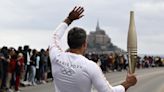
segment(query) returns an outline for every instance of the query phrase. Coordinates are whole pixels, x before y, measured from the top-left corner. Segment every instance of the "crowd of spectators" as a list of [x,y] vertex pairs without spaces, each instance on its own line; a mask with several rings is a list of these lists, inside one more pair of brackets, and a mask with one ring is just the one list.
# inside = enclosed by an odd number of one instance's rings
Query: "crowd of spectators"
[[[109,72],[118,71],[127,70],[128,68],[128,55],[126,54],[119,54],[115,53],[105,54],[98,55],[98,54],[89,53],[89,54],[84,55],[89,59],[93,61],[99,65],[104,73]],[[140,57],[142,56],[137,56],[137,59],[136,68],[141,69],[139,68],[144,68],[157,67],[164,66],[164,59],[158,56],[148,56]]]
[[[29,85],[33,85],[34,86],[40,84],[46,83],[49,74],[49,78],[52,78],[51,71],[51,66],[49,57],[48,53],[48,49],[46,50],[42,49],[39,51],[38,51],[35,49],[30,49],[28,45],[27,45],[22,48],[23,47],[18,47],[18,49],[5,47],[0,48],[0,92],[7,91],[7,92],[11,92],[15,91],[16,92],[20,92],[19,87],[21,85],[25,86]],[[84,55],[91,60],[98,64],[101,68],[104,73],[108,72],[112,72],[117,71],[127,70],[128,66],[128,58],[126,54],[115,54],[117,53],[103,54],[100,55],[98,54],[89,53]],[[136,68],[140,69],[141,68],[157,67],[162,66],[164,65],[163,59],[161,57],[149,56],[139,57],[138,55],[137,60]]]
[[142,57],[138,57],[137,64],[137,68],[139,69],[140,68],[144,68],[155,67],[159,67],[164,66],[164,59],[159,56],[143,56],[145,57],[140,58]]
[[3,46],[5,47],[0,48],[0,92],[6,91],[9,92],[14,92],[12,91],[18,92],[20,91],[19,88],[20,85],[24,85],[24,86],[28,85],[32,85],[34,86],[38,84],[45,83],[47,82],[47,78],[48,72],[52,71],[51,70],[49,57],[48,53],[48,49],[46,50],[42,49],[39,51],[38,51],[35,49],[30,49],[28,45],[27,45],[22,48],[23,47],[19,47],[17,50],[14,48],[10,48]]

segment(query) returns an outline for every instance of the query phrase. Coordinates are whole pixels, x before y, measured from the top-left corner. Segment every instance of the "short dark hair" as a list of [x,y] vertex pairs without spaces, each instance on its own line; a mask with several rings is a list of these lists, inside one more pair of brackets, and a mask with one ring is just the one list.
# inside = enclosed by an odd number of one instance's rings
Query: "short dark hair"
[[73,27],[75,28],[70,29],[69,33],[68,31],[67,41],[70,48],[70,49],[74,49],[81,48],[83,43],[86,41],[86,33],[84,29],[77,27]]

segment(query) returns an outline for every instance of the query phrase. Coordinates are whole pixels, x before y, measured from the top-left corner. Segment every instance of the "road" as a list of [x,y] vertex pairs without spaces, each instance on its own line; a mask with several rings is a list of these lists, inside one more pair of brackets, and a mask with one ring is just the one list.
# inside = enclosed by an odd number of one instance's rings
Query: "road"
[[[157,68],[141,69],[137,70],[136,73],[138,81],[138,83],[134,86],[130,88],[129,88],[127,92],[164,92],[164,67],[162,68]],[[22,91],[20,92],[55,92],[54,89],[53,83],[51,82],[49,83],[35,86],[27,87],[22,88]],[[119,84],[125,79],[126,75],[126,71],[122,71],[124,72],[114,72],[105,74],[105,75],[107,79],[111,85],[115,85]],[[96,91],[93,87],[93,92],[97,92]]]

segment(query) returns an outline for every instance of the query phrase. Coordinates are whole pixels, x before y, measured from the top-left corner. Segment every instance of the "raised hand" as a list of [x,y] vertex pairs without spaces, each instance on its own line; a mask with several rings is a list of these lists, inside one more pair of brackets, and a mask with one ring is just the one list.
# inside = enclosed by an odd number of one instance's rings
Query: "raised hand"
[[85,8],[78,6],[80,7],[74,7],[74,9],[70,12],[68,16],[64,21],[65,22],[68,24],[71,24],[72,21],[79,19],[85,15],[83,15],[84,9]]
[[69,14],[68,19],[70,19],[72,21],[80,18],[84,16],[84,15],[81,14],[84,12],[84,8],[82,7],[74,7],[74,8]]

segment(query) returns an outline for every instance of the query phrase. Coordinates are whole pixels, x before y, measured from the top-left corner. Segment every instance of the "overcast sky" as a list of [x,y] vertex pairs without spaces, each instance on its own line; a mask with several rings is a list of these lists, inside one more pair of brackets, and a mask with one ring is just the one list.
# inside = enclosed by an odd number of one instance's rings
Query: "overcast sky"
[[[136,28],[138,39],[138,52],[141,54],[164,54],[164,48],[163,50],[164,44],[164,0],[0,0],[0,47],[4,46],[4,45],[8,46],[12,46],[16,48],[20,45],[21,46],[28,44],[32,48],[36,48],[38,49],[43,48],[47,48],[49,43],[50,36],[52,32],[57,26],[68,14],[70,10],[72,10],[74,6],[79,5],[84,6],[85,10],[84,14],[85,16],[81,19],[73,23],[70,28],[76,26],[82,27],[86,29],[88,33],[95,30],[97,20],[99,20],[101,29],[104,29],[114,44],[123,49],[126,50],[127,44],[127,36],[129,24],[129,13],[132,9],[135,13],[135,20]],[[63,49],[67,48],[66,43],[66,33],[63,42]]]

